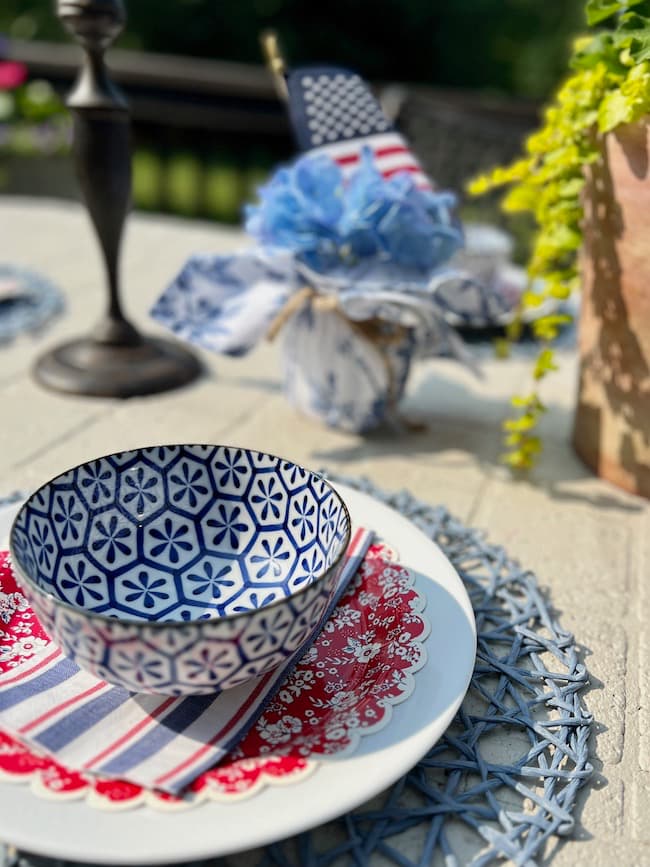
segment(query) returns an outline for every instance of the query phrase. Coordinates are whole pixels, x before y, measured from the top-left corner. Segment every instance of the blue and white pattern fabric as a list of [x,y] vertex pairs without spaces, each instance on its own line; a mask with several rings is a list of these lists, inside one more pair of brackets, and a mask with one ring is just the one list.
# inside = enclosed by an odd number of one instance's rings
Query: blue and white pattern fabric
[[[339,574],[335,591],[308,644],[302,646],[279,667],[237,687],[200,696],[181,697],[135,694],[125,688],[113,686],[81,669],[51,644],[0,678],[0,719],[3,729],[72,768],[88,773],[123,779],[144,786],[178,794],[202,772],[215,764],[234,747],[256,721],[266,705],[323,627],[361,563],[372,541],[373,533],[358,527],[347,550],[343,568]],[[191,658],[200,665],[200,654],[193,648]]]
[[[358,267],[353,274],[320,275],[283,252],[257,249],[230,256],[196,255],[188,261],[154,306],[151,315],[179,338],[217,353],[238,356],[249,352],[264,337],[291,297],[306,286],[315,286],[320,297],[335,297],[340,313],[316,311],[309,302],[286,321],[282,336],[285,391],[291,403],[299,410],[335,428],[362,432],[377,426],[401,397],[413,357],[451,355],[477,373],[477,365],[458,335],[447,322],[436,299],[437,291],[453,282],[461,289],[466,281],[460,272],[448,272],[434,277],[429,284],[402,286],[395,271],[390,269],[381,280]],[[355,332],[352,323],[374,319],[409,331],[399,343],[382,351]]]
[[306,286],[314,287],[317,295],[334,297],[341,312],[352,321],[365,321],[375,318],[413,330],[413,350],[418,357],[440,355],[442,345],[451,339],[454,353],[465,363],[472,363],[444,317],[436,296],[444,286],[446,290],[444,308],[450,307],[449,285],[454,284],[461,291],[466,280],[461,271],[448,271],[418,285],[400,283],[398,269],[383,269],[383,273],[359,267],[346,273],[320,274],[282,251],[256,248],[232,255],[199,254],[191,257],[152,308],[151,315],[181,339],[220,354],[236,356],[247,354],[267,335],[272,324],[292,296]]
[[153,307],[151,315],[181,339],[217,353],[236,356],[246,354],[265,337],[271,324],[299,285],[299,278],[291,255],[278,251],[273,255],[258,248],[231,255],[195,255],[190,258]]
[[[258,190],[259,202],[246,208],[246,229],[259,245],[234,256],[193,256],[155,304],[151,315],[181,338],[211,350],[235,355],[250,351],[283,313],[286,393],[296,408],[331,425],[352,431],[368,431],[394,412],[414,356],[447,354],[473,366],[463,344],[447,320],[457,297],[460,320],[464,319],[470,277],[448,264],[463,245],[463,230],[455,214],[455,196],[434,190],[405,141],[395,132],[366,83],[349,71],[330,67],[291,72],[287,79],[290,118],[303,156],[279,170]],[[393,336],[405,329],[410,333],[391,351],[356,333],[351,322],[378,322]],[[317,299],[327,298],[331,303],[328,316],[321,305],[306,298],[300,310],[291,303],[307,286]],[[351,407],[350,396],[359,404]]]
[[316,312],[309,305],[291,318],[284,328],[283,357],[286,396],[292,404],[306,414],[334,428],[351,431],[371,430],[379,420],[386,418],[403,393],[410,368],[414,345],[413,333],[407,330],[381,348],[355,331],[353,323],[335,312]]

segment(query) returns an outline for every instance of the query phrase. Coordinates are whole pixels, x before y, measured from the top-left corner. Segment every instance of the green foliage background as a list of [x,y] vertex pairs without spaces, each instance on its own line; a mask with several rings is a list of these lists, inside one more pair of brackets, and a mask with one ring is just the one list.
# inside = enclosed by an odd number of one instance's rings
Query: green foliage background
[[[585,168],[590,165],[604,165],[604,136],[625,124],[633,124],[650,113],[650,0],[586,0],[587,23],[597,29],[575,41],[570,63],[571,71],[545,109],[539,129],[527,138],[523,155],[509,166],[496,168],[472,181],[469,189],[477,196],[501,187],[509,188],[501,206],[506,213],[532,214],[536,225],[527,266],[529,278],[542,283],[541,291],[523,293],[522,309],[535,308],[548,299],[565,299],[580,286],[579,252],[582,246],[584,212],[582,194],[586,181]],[[535,319],[532,331],[542,344],[533,372],[533,390],[512,400],[518,414],[504,422],[506,448],[505,462],[518,469],[532,468],[542,447],[536,428],[545,409],[536,385],[555,368],[552,344],[567,316],[552,314]]]
[[[125,47],[259,63],[258,31],[269,26],[278,29],[292,63],[327,61],[350,65],[362,70],[366,77],[495,90],[532,98],[545,98],[565,71],[570,37],[584,25],[583,0],[383,0],[129,0],[129,24],[120,44]],[[21,38],[62,39],[61,29],[54,15],[54,0],[2,0],[0,7],[0,31]]]

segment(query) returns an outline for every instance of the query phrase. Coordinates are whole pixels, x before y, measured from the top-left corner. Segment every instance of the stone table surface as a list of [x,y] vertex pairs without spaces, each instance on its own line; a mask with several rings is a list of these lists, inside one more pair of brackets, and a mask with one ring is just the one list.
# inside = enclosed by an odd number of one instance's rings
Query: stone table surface
[[[202,355],[208,373],[192,387],[158,396],[120,401],[62,396],[41,389],[30,376],[35,355],[65,338],[87,331],[100,314],[104,296],[97,252],[86,215],[78,205],[48,200],[0,199],[0,261],[37,269],[57,284],[66,294],[67,312],[38,337],[23,337],[0,349],[0,493],[33,488],[69,466],[105,453],[146,444],[170,442],[211,442],[256,447],[313,467],[366,476],[387,489],[405,488],[429,503],[443,503],[464,522],[487,530],[488,536],[536,573],[566,628],[574,633],[592,677],[586,702],[596,721],[591,747],[595,776],[579,795],[576,837],[553,847],[543,864],[600,867],[650,865],[650,584],[650,511],[647,503],[594,478],[576,458],[569,443],[576,384],[576,358],[572,348],[560,352],[561,369],[544,383],[544,398],[549,410],[541,426],[546,448],[540,463],[527,480],[513,480],[499,464],[500,424],[507,415],[509,397],[527,384],[531,364],[523,354],[502,362],[485,355],[482,382],[451,360],[436,359],[418,364],[410,380],[403,410],[425,423],[425,430],[401,435],[386,433],[364,437],[328,430],[296,414],[283,400],[278,347],[267,343],[242,360]],[[133,215],[126,235],[122,268],[128,311],[137,323],[153,332],[160,330],[146,316],[152,302],[190,253],[228,251],[246,243],[242,234],[230,228],[169,218]]]

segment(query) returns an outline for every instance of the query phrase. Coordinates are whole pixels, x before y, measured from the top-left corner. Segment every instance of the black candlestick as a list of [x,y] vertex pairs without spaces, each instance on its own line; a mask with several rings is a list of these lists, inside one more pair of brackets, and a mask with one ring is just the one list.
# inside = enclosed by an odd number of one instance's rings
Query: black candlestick
[[48,387],[70,393],[115,397],[127,397],[169,390],[192,381],[200,372],[199,363],[191,353],[177,344],[155,338],[143,337],[125,317],[120,306],[118,267],[122,230],[130,206],[131,172],[130,118],[126,101],[109,78],[104,61],[104,52],[123,28],[126,16],[122,0],[58,0],[58,16],[85,51],[79,77],[67,101],[74,118],[74,156],[82,194],[101,245],[108,285],[108,306],[104,317],[89,337],[59,346],[39,359],[34,370],[37,378]]

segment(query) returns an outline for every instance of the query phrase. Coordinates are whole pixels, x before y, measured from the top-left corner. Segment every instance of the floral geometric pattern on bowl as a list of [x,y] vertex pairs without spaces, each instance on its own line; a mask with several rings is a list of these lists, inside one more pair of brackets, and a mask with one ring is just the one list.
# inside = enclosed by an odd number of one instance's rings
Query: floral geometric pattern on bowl
[[325,573],[343,550],[348,518],[344,507],[332,488],[317,475],[280,458],[247,449],[218,446],[186,445],[153,447],[111,455],[87,462],[56,478],[29,498],[11,535],[18,565],[44,590],[73,607],[106,616],[145,621],[188,621],[215,616],[221,617],[259,608],[309,585]]
[[[19,510],[11,531],[10,544],[25,595],[53,641],[69,659],[98,678],[131,691],[166,695],[210,694],[237,686],[278,666],[309,640],[331,599],[349,539],[350,517],[337,492],[319,475],[273,455],[236,447],[204,445],[176,445],[144,448],[100,457],[59,475],[34,493]],[[191,658],[178,652],[179,640],[192,649]]]
[[[88,805],[105,809],[128,809],[145,803],[160,809],[185,809],[207,800],[230,801],[249,797],[267,785],[295,783],[313,773],[322,757],[352,753],[363,736],[377,731],[390,721],[393,706],[409,698],[415,686],[414,673],[426,662],[423,644],[429,629],[423,613],[425,600],[416,590],[411,572],[394,561],[394,552],[379,543],[372,546],[363,564],[320,636],[279,690],[255,726],[230,756],[195,780],[184,798],[175,798],[122,781],[101,780],[64,768],[50,758],[38,755],[0,730],[0,779],[30,783],[35,794],[48,798],[85,799]],[[6,671],[31,655],[46,636],[15,583],[6,554],[0,552],[0,671]]]

